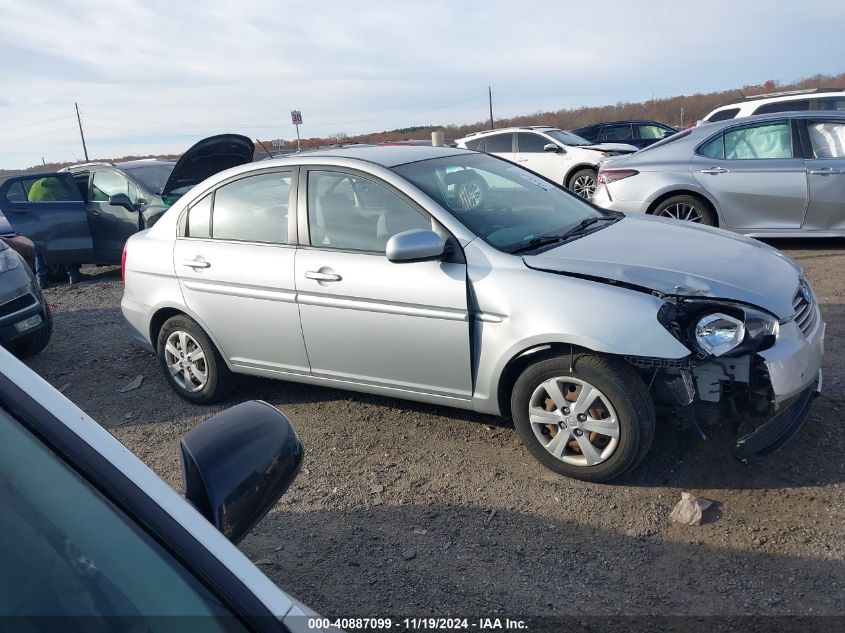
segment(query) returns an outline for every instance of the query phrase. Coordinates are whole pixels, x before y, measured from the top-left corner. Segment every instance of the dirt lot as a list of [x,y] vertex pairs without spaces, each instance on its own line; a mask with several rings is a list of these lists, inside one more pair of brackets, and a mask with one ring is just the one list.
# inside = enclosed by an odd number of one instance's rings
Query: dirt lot
[[[809,423],[787,448],[759,467],[744,466],[730,458],[731,435],[716,431],[704,442],[694,434],[660,426],[654,447],[638,471],[612,486],[569,481],[548,472],[526,454],[509,423],[483,415],[321,388],[255,379],[245,380],[227,405],[257,397],[279,406],[295,424],[307,449],[303,471],[291,490],[243,542],[242,549],[279,585],[325,615],[344,616],[607,614],[845,614],[845,437],[842,432],[845,316],[845,241],[775,243],[807,267],[828,325],[824,394],[815,402]],[[178,441],[185,432],[223,407],[199,408],[177,398],[160,375],[155,357],[133,346],[122,326],[119,271],[89,268],[87,280],[77,287],[56,287],[45,292],[56,314],[52,344],[29,364],[78,404],[175,487],[179,487]],[[715,501],[698,528],[669,524],[667,516],[685,490]],[[117,391],[138,375],[145,376],[141,388],[122,394]]]

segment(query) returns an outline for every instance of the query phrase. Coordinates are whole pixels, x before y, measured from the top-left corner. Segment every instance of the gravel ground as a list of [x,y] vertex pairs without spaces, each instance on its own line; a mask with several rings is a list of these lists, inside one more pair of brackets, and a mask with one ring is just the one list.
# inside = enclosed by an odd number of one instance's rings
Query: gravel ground
[[[318,611],[329,616],[536,616],[546,614],[845,614],[845,467],[842,423],[845,317],[842,240],[775,242],[808,269],[828,324],[824,394],[815,402],[809,422],[788,447],[760,466],[745,466],[730,458],[731,435],[716,429],[705,442],[692,433],[659,426],[654,447],[636,472],[613,485],[586,484],[555,476],[527,455],[509,422],[468,412],[316,387],[247,378],[225,406],[200,408],[182,401],[167,386],[152,355],[132,346],[119,311],[121,284],[118,269],[88,268],[86,281],[76,287],[60,286],[45,291],[55,314],[55,332],[49,347],[28,364],[73,400],[177,489],[181,487],[178,442],[183,433],[221,409],[246,399],[261,398],[279,407],[294,422],[306,447],[304,468],[289,492],[241,544],[242,549],[276,583]],[[670,524],[666,518],[684,490],[714,501],[700,528]],[[145,377],[139,390],[117,393],[138,374]]]

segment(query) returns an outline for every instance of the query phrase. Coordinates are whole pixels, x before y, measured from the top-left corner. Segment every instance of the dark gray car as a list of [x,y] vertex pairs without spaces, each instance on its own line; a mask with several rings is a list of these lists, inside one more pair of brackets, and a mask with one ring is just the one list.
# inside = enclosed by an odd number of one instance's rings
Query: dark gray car
[[176,161],[142,160],[113,163],[91,163],[74,166],[58,172],[31,174],[10,178],[0,185],[0,211],[14,231],[31,239],[49,266],[71,263],[120,264],[124,244],[129,236],[152,225],[177,199],[194,185],[217,172],[252,161],[255,145],[246,137],[230,133],[204,139],[193,146]]
[[52,319],[49,307],[44,300],[31,269],[19,254],[0,239],[0,344],[19,356],[24,357],[40,352],[49,342],[52,329]]

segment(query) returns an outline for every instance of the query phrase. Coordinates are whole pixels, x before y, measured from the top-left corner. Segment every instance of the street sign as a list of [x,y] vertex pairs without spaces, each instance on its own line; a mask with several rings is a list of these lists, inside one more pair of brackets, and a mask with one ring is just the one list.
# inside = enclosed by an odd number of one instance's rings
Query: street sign
[[302,124],[302,115],[300,111],[296,110],[292,111],[291,112],[291,116],[292,122],[294,125],[298,125]]
[[272,144],[273,148],[278,149],[279,149],[283,148],[285,144],[285,140],[283,139],[273,139]]

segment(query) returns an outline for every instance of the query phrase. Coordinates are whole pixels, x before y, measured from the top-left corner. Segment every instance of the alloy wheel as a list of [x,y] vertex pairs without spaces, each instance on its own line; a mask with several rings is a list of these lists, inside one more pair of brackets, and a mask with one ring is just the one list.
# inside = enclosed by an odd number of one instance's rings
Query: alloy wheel
[[571,184],[571,190],[577,195],[588,200],[592,198],[596,188],[596,180],[591,176],[583,175],[576,178]]
[[483,197],[483,191],[480,185],[476,182],[467,182],[462,185],[459,194],[459,198],[462,204],[463,210],[473,210],[482,204]]
[[166,341],[164,353],[165,361],[173,379],[181,388],[190,393],[194,393],[203,389],[208,381],[208,368],[205,352],[193,336],[184,331],[178,330],[170,334]]
[[592,466],[602,463],[611,457],[619,444],[620,428],[617,414],[609,400],[597,387],[583,380],[570,376],[562,376],[546,380],[536,387],[529,401],[529,419],[533,433],[542,446],[556,458],[566,463],[579,466]]
[[703,215],[699,209],[692,204],[679,202],[669,205],[657,213],[658,216],[671,218],[698,223],[702,223],[703,219]]

